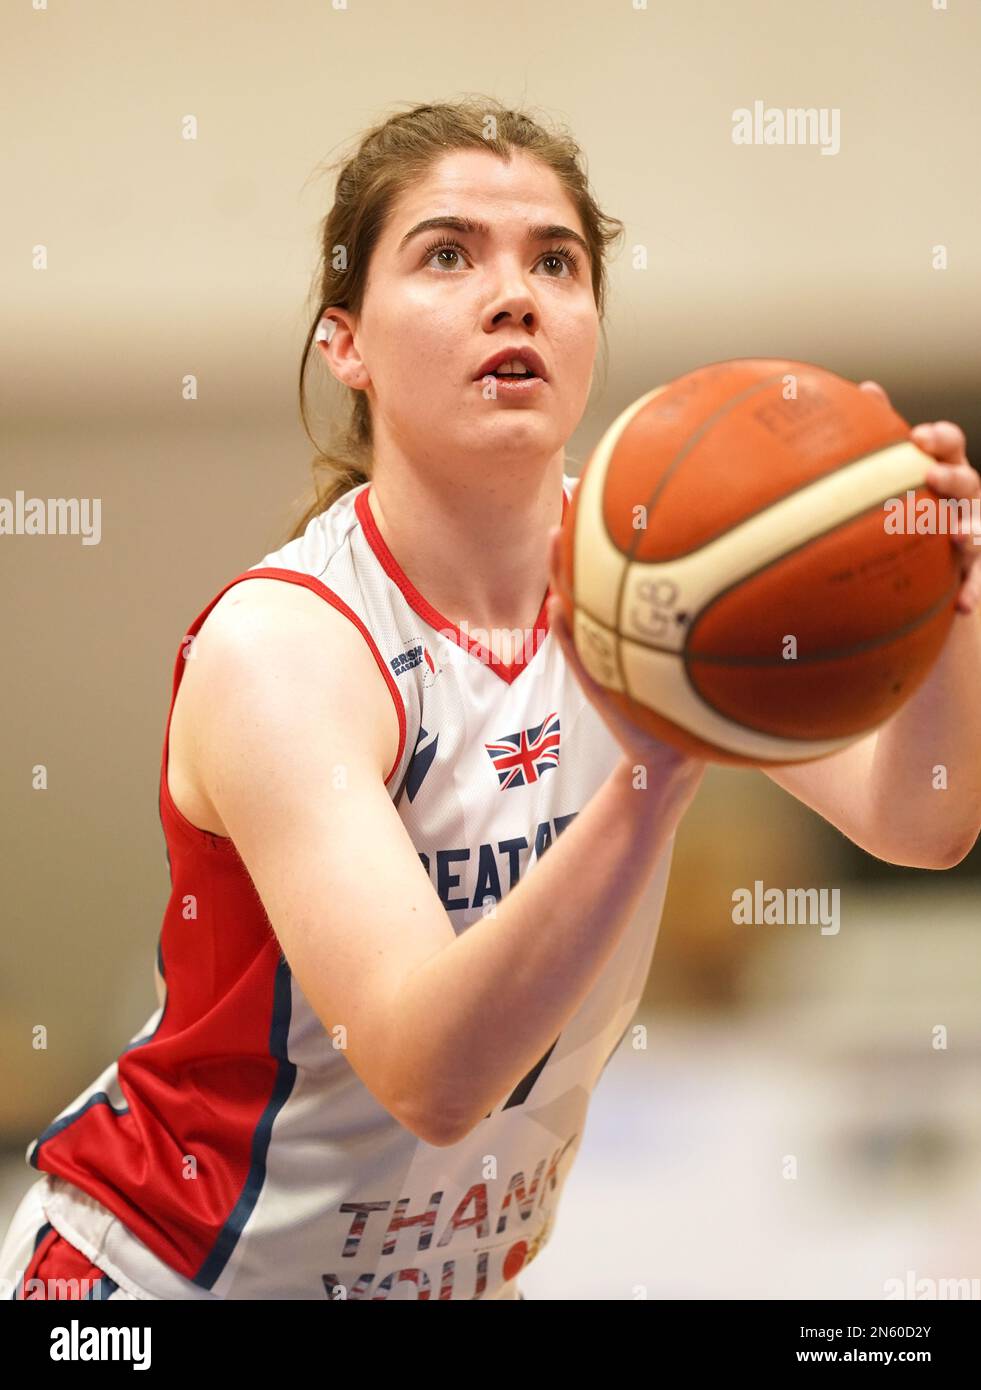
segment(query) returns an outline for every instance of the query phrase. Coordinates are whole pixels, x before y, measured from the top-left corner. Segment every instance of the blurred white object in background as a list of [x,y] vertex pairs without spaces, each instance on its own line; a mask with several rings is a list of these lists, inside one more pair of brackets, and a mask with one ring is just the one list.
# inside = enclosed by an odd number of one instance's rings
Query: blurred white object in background
[[[734,931],[764,933],[768,949],[748,953],[740,1010],[731,1014],[638,1016],[648,1027],[646,1050],[632,1051],[629,1035],[610,1063],[595,1092],[582,1149],[566,1186],[553,1239],[520,1279],[527,1298],[885,1299],[892,1279],[981,1280],[981,1122],[977,1100],[981,1069],[981,905],[975,892],[932,876],[924,884],[884,891],[845,882],[841,894],[841,931],[834,937],[807,926],[733,926]],[[947,1049],[934,1046],[937,1027],[946,1029]]]

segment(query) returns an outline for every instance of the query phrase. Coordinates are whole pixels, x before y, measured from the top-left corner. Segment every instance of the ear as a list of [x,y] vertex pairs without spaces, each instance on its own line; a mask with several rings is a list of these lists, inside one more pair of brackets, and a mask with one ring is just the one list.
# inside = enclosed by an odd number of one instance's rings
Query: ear
[[356,321],[344,310],[332,307],[324,310],[315,337],[316,345],[332,374],[341,383],[354,389],[364,390],[369,384],[370,378],[357,346],[355,335]]

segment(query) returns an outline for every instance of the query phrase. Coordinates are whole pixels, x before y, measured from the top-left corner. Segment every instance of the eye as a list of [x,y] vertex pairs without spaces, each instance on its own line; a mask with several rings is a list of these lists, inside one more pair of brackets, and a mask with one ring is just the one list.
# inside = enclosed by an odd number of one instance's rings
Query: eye
[[[427,267],[437,252],[452,252],[455,256],[464,254],[463,249],[459,244],[448,238],[443,238],[429,244],[426,248],[424,255]],[[448,265],[444,260],[443,266]]]
[[[562,246],[545,253],[540,259],[539,264],[549,261],[564,262],[569,272],[566,276],[549,274],[546,278],[571,278],[579,267],[579,256],[570,248]],[[450,253],[458,257],[467,255],[464,248],[457,242],[449,238],[442,238],[429,244],[424,251],[424,263],[428,267],[438,253]],[[452,265],[444,260],[441,267],[453,269]]]
[[[550,260],[557,260],[566,264],[569,270],[570,277],[575,273],[579,265],[579,256],[569,247],[558,247],[544,255],[541,261]],[[570,278],[561,276],[550,276],[547,278]]]

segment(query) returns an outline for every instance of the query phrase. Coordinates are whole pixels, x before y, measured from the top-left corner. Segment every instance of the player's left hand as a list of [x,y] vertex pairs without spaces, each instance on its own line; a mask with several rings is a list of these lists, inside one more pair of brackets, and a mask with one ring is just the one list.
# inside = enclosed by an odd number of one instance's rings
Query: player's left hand
[[[961,428],[952,422],[944,420],[916,425],[911,432],[912,441],[934,460],[927,470],[926,482],[941,498],[962,499],[981,499],[981,478],[969,462],[966,453],[966,436]],[[957,602],[958,612],[969,613],[976,610],[981,600],[981,566],[977,562],[981,552],[981,524],[975,518],[973,526],[958,529],[956,519],[951,517],[950,541],[960,550],[962,558],[962,583]],[[890,405],[889,397],[880,383],[869,380],[860,383],[860,388],[878,394]],[[980,509],[976,500],[972,505],[972,513]]]

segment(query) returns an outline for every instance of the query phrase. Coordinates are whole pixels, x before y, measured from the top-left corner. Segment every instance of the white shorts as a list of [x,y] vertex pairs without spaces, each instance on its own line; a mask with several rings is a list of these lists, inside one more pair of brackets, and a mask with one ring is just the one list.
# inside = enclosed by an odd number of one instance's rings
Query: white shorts
[[0,1248],[0,1297],[7,1300],[42,1299],[137,1300],[60,1235],[48,1221],[42,1205],[41,1195],[47,1184],[42,1176],[29,1189],[18,1205]]

